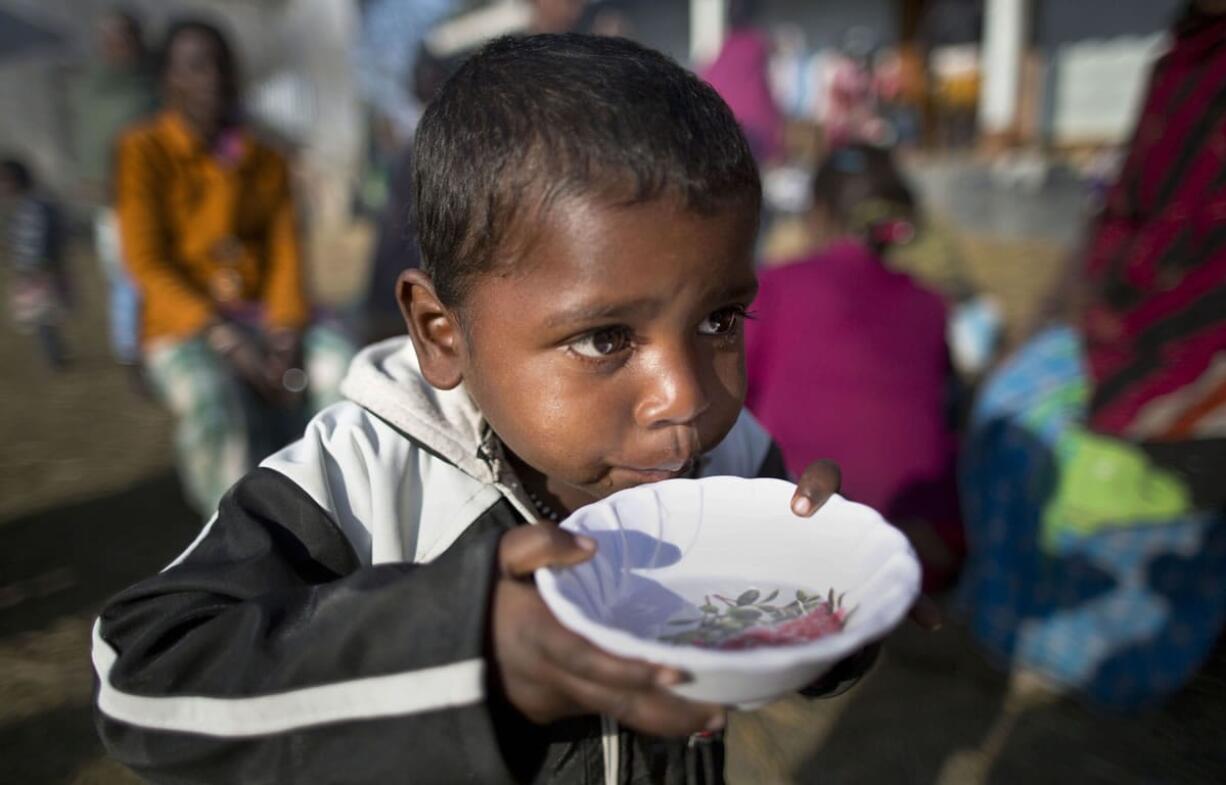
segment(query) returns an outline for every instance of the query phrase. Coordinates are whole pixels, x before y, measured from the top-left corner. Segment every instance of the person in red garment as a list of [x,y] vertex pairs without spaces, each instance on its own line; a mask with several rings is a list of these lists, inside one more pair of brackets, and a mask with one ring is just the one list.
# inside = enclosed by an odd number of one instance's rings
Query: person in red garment
[[1226,500],[1226,322],[1226,1],[1200,0],[1191,4],[1174,28],[1172,49],[1156,64],[1123,170],[1090,234],[1083,287],[1085,309],[1081,317],[1086,363],[1093,390],[1086,417],[1096,433],[1135,442],[1158,464],[1180,476],[1202,509],[1224,508]]
[[871,505],[909,534],[924,564],[926,589],[938,588],[952,579],[963,549],[955,480],[955,444],[948,402],[953,377],[946,347],[946,309],[941,297],[890,266],[883,256],[889,247],[914,236],[915,199],[885,150],[857,143],[836,149],[819,165],[814,187],[816,224],[829,241],[819,252],[790,264],[762,271],[754,318],[746,323],[748,406],[778,442],[792,472],[820,456],[830,456],[843,466],[847,479],[843,491],[850,499]]
[[993,657],[1118,712],[1156,706],[1185,689],[1219,648],[1226,622],[1226,255],[1226,1],[1198,0],[1186,4],[1170,35],[1170,48],[1155,62],[1124,164],[1051,306],[1052,316],[983,381],[962,445],[961,495],[969,544],[960,593],[969,632]]

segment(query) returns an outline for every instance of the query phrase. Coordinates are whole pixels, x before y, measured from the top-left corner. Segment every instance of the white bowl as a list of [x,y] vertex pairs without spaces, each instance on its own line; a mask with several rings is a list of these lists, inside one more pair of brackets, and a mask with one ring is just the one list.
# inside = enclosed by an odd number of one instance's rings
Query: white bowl
[[[674,480],[627,489],[577,511],[562,523],[563,528],[595,539],[598,551],[590,561],[572,568],[538,570],[534,576],[545,602],[563,625],[611,653],[684,669],[693,679],[673,689],[686,698],[746,708],[756,707],[810,684],[838,661],[886,634],[901,621],[919,592],[920,566],[906,538],[872,509],[835,495],[811,519],[794,516],[789,505],[795,486],[782,480],[711,477],[698,480]],[[796,588],[826,597],[828,589],[844,596],[843,607],[852,610],[842,630],[808,642],[728,651],[659,640],[687,628],[679,619],[701,617],[706,595],[722,594],[733,599],[752,587],[763,597],[780,588],[780,603],[792,598]]]

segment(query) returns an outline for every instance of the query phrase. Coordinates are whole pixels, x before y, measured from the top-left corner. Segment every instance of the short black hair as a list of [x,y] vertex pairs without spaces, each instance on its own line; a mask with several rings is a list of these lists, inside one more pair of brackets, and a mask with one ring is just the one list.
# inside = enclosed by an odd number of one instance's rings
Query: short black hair
[[29,191],[33,186],[33,176],[28,166],[16,158],[6,158],[0,161],[0,172],[14,183],[21,192]]
[[546,209],[559,198],[594,195],[617,205],[639,204],[666,195],[682,199],[687,208],[706,214],[741,202],[757,216],[762,198],[759,176],[747,142],[729,108],[710,86],[664,55],[627,40],[574,34],[500,38],[486,45],[451,77],[424,113],[415,137],[414,168],[417,231],[425,269],[443,303],[460,305],[474,276],[495,267],[509,227],[530,211]]
[[227,35],[219,25],[202,18],[181,18],[172,22],[165,33],[158,58],[158,75],[164,81],[170,65],[171,49],[178,37],[187,33],[194,33],[202,35],[213,41],[218,58],[218,68],[221,75],[223,96],[226,107],[232,111],[238,107],[240,84],[240,71],[237,57]]
[[902,221],[914,223],[918,210],[915,196],[897,166],[890,150],[865,143],[850,143],[833,148],[818,165],[813,182],[813,201],[847,231],[860,237],[876,251],[881,252],[893,243],[878,230],[893,222]]

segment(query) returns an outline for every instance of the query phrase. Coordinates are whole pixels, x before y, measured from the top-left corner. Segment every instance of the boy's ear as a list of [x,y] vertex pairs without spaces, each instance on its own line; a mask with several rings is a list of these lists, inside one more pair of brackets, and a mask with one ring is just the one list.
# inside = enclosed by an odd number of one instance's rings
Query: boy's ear
[[396,293],[400,308],[417,355],[422,374],[431,385],[439,389],[452,389],[462,381],[466,348],[456,313],[441,302],[428,275],[417,269],[404,270],[398,279]]

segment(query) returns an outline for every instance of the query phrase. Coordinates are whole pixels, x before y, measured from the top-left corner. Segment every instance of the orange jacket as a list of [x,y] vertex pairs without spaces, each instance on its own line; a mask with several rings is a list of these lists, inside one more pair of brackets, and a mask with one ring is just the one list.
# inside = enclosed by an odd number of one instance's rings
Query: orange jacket
[[308,316],[296,215],[286,162],[281,155],[245,131],[238,131],[226,160],[205,150],[204,144],[178,115],[168,110],[120,137],[116,174],[116,203],[124,258],[142,296],[142,337],[146,347],[160,340],[185,340],[228,308],[252,303],[262,305],[267,327],[301,329]]

